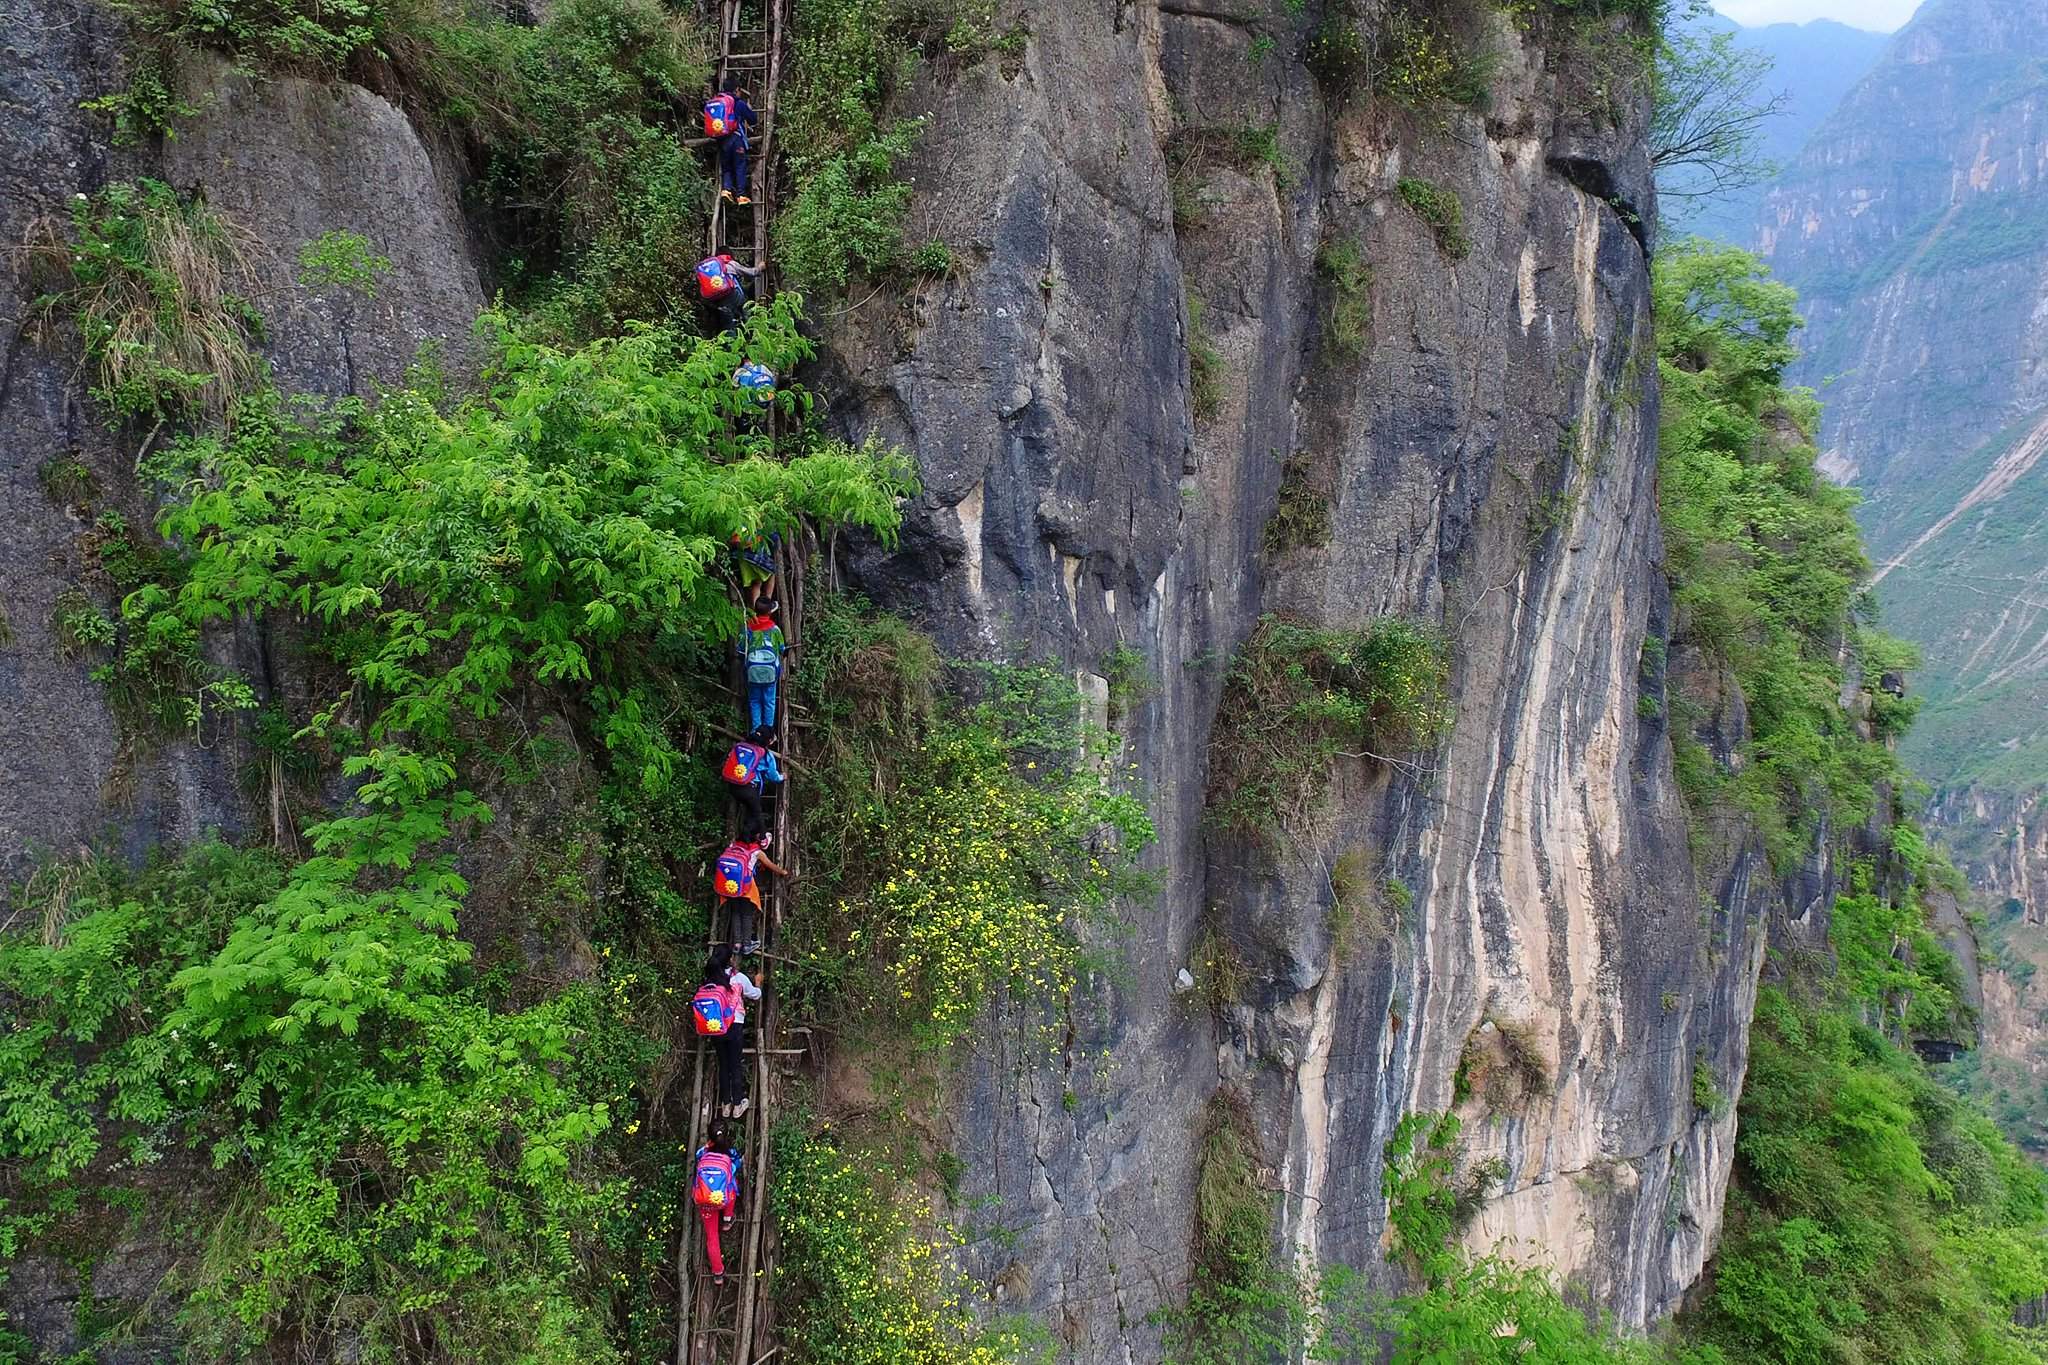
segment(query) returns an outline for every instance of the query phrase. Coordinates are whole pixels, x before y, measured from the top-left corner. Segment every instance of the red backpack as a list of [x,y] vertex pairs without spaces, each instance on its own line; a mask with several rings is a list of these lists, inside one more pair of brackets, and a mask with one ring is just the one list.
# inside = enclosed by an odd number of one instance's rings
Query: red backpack
[[691,1001],[691,1012],[694,1029],[699,1036],[714,1037],[723,1036],[731,1031],[737,1019],[739,995],[735,987],[706,983],[699,987]]
[[735,99],[731,94],[718,94],[706,102],[703,108],[704,127],[707,135],[713,137],[722,137],[734,130],[738,123]]
[[737,1178],[733,1159],[730,1154],[704,1150],[698,1156],[693,1184],[693,1199],[698,1208],[714,1208],[729,1211],[733,1208],[738,1195]]
[[703,259],[695,269],[700,291],[700,296],[707,299],[720,297],[738,287],[734,272],[729,269],[730,257],[721,255]]

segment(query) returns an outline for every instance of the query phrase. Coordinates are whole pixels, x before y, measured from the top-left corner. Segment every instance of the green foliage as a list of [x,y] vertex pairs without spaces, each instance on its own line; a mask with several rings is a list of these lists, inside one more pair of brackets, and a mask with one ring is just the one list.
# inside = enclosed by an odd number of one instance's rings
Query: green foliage
[[1284,189],[1299,181],[1300,170],[1280,146],[1278,124],[1266,125],[1243,125],[1230,131],[1230,140],[1237,157],[1248,167],[1263,166],[1273,173],[1277,185]]
[[1905,1037],[1953,1037],[1966,1027],[1966,1008],[1959,1003],[1960,978],[1955,962],[1925,925],[1917,893],[1898,903],[1867,890],[1838,896],[1833,905],[1829,937],[1837,959],[1837,979],[1842,993],[1881,1028],[1902,1028]]
[[709,205],[702,166],[682,144],[674,120],[709,83],[708,37],[655,0],[562,0],[533,28],[498,20],[433,21],[432,0],[423,1],[396,56],[430,107],[466,138],[484,169],[482,196],[495,209],[488,220],[493,243],[507,262],[512,284],[547,321],[549,336],[567,342],[621,331],[634,319],[688,324],[697,306],[686,265],[701,253]]
[[375,0],[343,0],[339,3],[307,3],[303,0],[231,0],[218,4],[204,4],[189,0],[119,0],[114,7],[144,34],[235,54],[244,54],[278,66],[320,72],[337,72],[352,56],[372,52],[388,32],[390,12]]
[[1002,48],[1009,40],[993,35],[993,12],[988,6],[942,0],[891,0],[879,6],[857,0],[796,0],[791,18],[791,62],[780,93],[777,134],[787,149],[796,195],[777,218],[777,257],[788,278],[806,287],[840,289],[856,276],[886,272],[903,256],[902,228],[911,187],[897,176],[897,165],[916,142],[923,119],[893,120],[886,111],[911,71],[910,50],[898,45],[926,40],[956,55]]
[[1157,689],[1142,651],[1128,645],[1119,644],[1108,652],[1100,662],[1101,674],[1107,684],[1107,703],[1112,725],[1126,718]]
[[91,469],[73,454],[52,457],[37,468],[38,481],[48,498],[58,506],[84,514],[90,512],[90,504],[99,494],[98,480]]
[[1402,200],[1431,230],[1442,253],[1451,260],[1462,260],[1470,253],[1470,243],[1466,233],[1463,204],[1456,192],[1420,179],[1404,177],[1398,181],[1397,189]]
[[358,293],[367,300],[375,297],[378,281],[392,270],[392,261],[374,251],[368,239],[359,234],[343,230],[331,230],[302,244],[299,254],[299,282],[308,288],[338,288]]
[[[1670,580],[1682,632],[1691,643],[1724,659],[1742,688],[1752,732],[1746,761],[1732,778],[1698,765],[1686,787],[1692,799],[1741,807],[1758,822],[1777,865],[1790,868],[1803,854],[1823,821],[1838,829],[1861,823],[1872,811],[1877,782],[1896,782],[1898,765],[1882,747],[1864,743],[1842,705],[1841,648],[1868,565],[1853,515],[1856,496],[1819,476],[1807,438],[1816,417],[1812,398],[1783,387],[1783,371],[1795,355],[1789,336],[1799,324],[1792,290],[1769,279],[1754,257],[1692,241],[1660,251],[1654,274],[1663,396],[1660,433],[1661,503]],[[1889,649],[1873,637],[1877,658]]]
[[[123,612],[143,639],[269,610],[317,618],[347,668],[351,689],[308,728],[344,751],[361,811],[308,829],[315,851],[268,910],[238,928],[216,963],[182,978],[194,1027],[225,1038],[277,1037],[290,1044],[311,1030],[353,1030],[380,1012],[404,1016],[413,995],[439,989],[469,951],[452,933],[464,883],[437,845],[491,813],[457,781],[465,725],[498,714],[512,688],[537,683],[579,688],[610,766],[651,795],[666,789],[682,763],[649,672],[692,639],[727,639],[738,620],[719,570],[726,539],[742,527],[787,527],[799,516],[891,529],[902,475],[880,451],[813,439],[787,463],[770,458],[736,420],[742,399],[728,380],[742,350],[785,371],[803,348],[787,298],[756,311],[745,336],[693,344],[658,330],[568,354],[529,342],[503,319],[489,319],[495,357],[484,394],[453,404],[417,384],[370,406],[350,401],[307,420],[274,400],[244,406],[231,434],[183,441],[162,462],[179,491],[161,519],[165,535],[197,549],[182,587],[133,593]],[[786,387],[780,401],[797,411],[801,395]]]
[[1653,115],[1648,141],[1660,199],[1687,206],[1738,192],[1769,180],[1781,169],[1762,153],[1768,122],[1786,111],[1790,96],[1769,91],[1773,63],[1769,55],[1739,40],[1737,33],[1694,21],[1662,24],[1654,52]]
[[1711,1066],[1704,1056],[1696,1056],[1692,1072],[1691,1089],[1693,1103],[1696,1109],[1718,1121],[1726,1116],[1729,1106],[1728,1100],[1717,1082]]
[[262,337],[262,321],[243,292],[250,277],[245,234],[195,197],[182,197],[162,182],[143,180],[133,184],[115,184],[72,203],[68,234],[44,223],[34,256],[53,286],[32,305],[46,332],[59,318],[77,325],[94,376],[91,393],[117,421],[136,419],[159,422],[222,416],[233,401],[256,384],[263,369],[251,346]]
[[[94,524],[110,574],[139,578],[115,627],[80,593],[78,639],[116,669],[157,667],[153,648],[191,649],[215,622],[261,616],[311,622],[343,691],[305,727],[265,720],[271,752],[315,744],[356,781],[353,804],[304,830],[311,854],[293,863],[211,847],[131,888],[106,869],[51,874],[0,943],[0,990],[27,1023],[0,1039],[0,1158],[36,1181],[36,1208],[58,1205],[86,1166],[110,1154],[145,1165],[180,1147],[208,1153],[233,1201],[177,1291],[196,1350],[236,1356],[279,1334],[341,1333],[388,1359],[427,1339],[481,1362],[653,1358],[667,1332],[653,1268],[666,1264],[683,1173],[679,1159],[639,1149],[631,1110],[677,1013],[676,988],[630,950],[637,938],[675,958],[695,955],[704,927],[666,888],[664,867],[702,853],[697,830],[672,810],[702,765],[668,726],[691,700],[679,681],[722,659],[736,616],[723,575],[727,540],[740,528],[859,525],[888,536],[905,485],[899,463],[876,447],[848,448],[800,425],[808,401],[791,385],[779,397],[796,426],[776,453],[743,426],[730,376],[742,349],[787,371],[806,350],[790,299],[756,310],[743,335],[700,342],[657,327],[571,352],[540,345],[499,317],[485,320],[492,356],[480,394],[453,400],[424,372],[375,403],[290,404],[268,389],[238,403],[229,429],[179,440],[151,464],[169,486],[160,528],[188,554],[164,563],[144,557],[117,516]],[[590,926],[610,935],[591,981],[502,1000],[503,972],[479,972],[450,839],[493,815],[476,788],[534,781],[544,766],[537,741],[508,754],[496,745],[504,713],[543,687],[583,721],[605,785],[600,810],[620,892]],[[571,834],[559,859],[530,865],[541,895],[586,898],[582,835]],[[193,678],[172,695],[192,705],[237,680]]]
[[74,586],[62,591],[53,603],[50,625],[52,634],[63,657],[73,659],[90,656],[95,651],[111,648],[118,638],[117,628],[84,591]]
[[1925,699],[1915,693],[1895,698],[1883,689],[1883,680],[1887,673],[1908,674],[1920,667],[1922,660],[1918,646],[1868,627],[1858,627],[1855,633],[1855,652],[1861,664],[1863,690],[1868,704],[1868,719],[1874,738],[1881,740],[1897,738],[1910,729]]
[[1154,833],[1141,801],[1115,790],[1109,771],[1086,758],[1078,692],[1067,675],[1043,668],[980,670],[981,699],[971,705],[941,704],[935,696],[939,658],[928,641],[851,603],[826,599],[812,606],[812,641],[802,660],[796,690],[815,710],[824,758],[809,773],[808,844],[825,856],[810,858],[790,938],[795,959],[781,977],[786,998],[817,1017],[869,1016],[862,1030],[928,1052],[944,1051],[967,1036],[990,1001],[1006,991],[1038,1003],[1063,999],[1074,983],[1081,930],[1110,917],[1121,899],[1147,891],[1151,882],[1133,868]]
[[[1464,1365],[1646,1365],[1668,1357],[1659,1348],[1622,1338],[1608,1326],[1591,1324],[1582,1308],[1567,1302],[1548,1273],[1538,1267],[1517,1266],[1494,1254],[1475,1258],[1456,1241],[1462,1211],[1505,1172],[1490,1162],[1472,1170],[1460,1187],[1456,1147],[1461,1125],[1454,1116],[1420,1113],[1404,1116],[1385,1149],[1381,1188],[1388,1201],[1392,1253],[1422,1280],[1421,1289],[1388,1302],[1377,1315],[1377,1326],[1393,1338],[1392,1362],[1402,1365],[1437,1365],[1454,1361]],[[1709,1358],[1678,1356],[1679,1365],[1709,1365]]]
[[1189,358],[1191,407],[1197,420],[1212,419],[1220,412],[1225,395],[1226,366],[1222,354],[1211,338],[1204,324],[1205,307],[1201,299],[1189,292],[1186,296],[1187,320],[1186,344]]
[[1497,60],[1473,40],[1460,38],[1446,19],[1431,11],[1433,7],[1412,4],[1383,12],[1378,33],[1375,88],[1379,94],[1409,108],[1422,109],[1445,103],[1483,108]]
[[415,996],[405,1019],[352,1036],[330,1032],[284,1044],[261,1036],[232,1041],[197,1028],[181,981],[285,888],[288,871],[275,855],[208,844],[136,876],[104,863],[47,867],[23,892],[41,912],[41,933],[15,928],[0,937],[0,987],[16,1005],[16,1026],[0,1039],[0,1152],[36,1195],[50,1200],[89,1169],[149,1168],[191,1148],[208,1154],[222,1189],[243,1189],[228,1201],[211,1250],[184,1284],[183,1326],[202,1347],[236,1354],[276,1334],[318,1326],[357,1334],[368,1353],[396,1352],[403,1342],[452,1332],[470,1359],[617,1358],[578,1290],[578,1246],[619,1202],[621,1188],[585,1161],[625,1096],[570,1053],[574,1040],[601,1041],[623,1065],[646,1064],[648,1046],[610,1012],[604,992],[579,986],[522,1012],[496,1011],[468,988]]
[[1444,105],[1484,106],[1497,59],[1482,44],[1466,11],[1439,0],[1400,0],[1373,13],[1371,38],[1367,38],[1355,5],[1340,3],[1332,6],[1304,54],[1307,67],[1331,100],[1341,102],[1367,92],[1412,109],[1425,110]]
[[1318,1284],[1308,1284],[1276,1253],[1272,1194],[1263,1184],[1249,1113],[1240,1094],[1219,1089],[1207,1105],[1196,1181],[1190,1286],[1185,1304],[1157,1316],[1165,1330],[1164,1359],[1172,1365],[1227,1365],[1242,1361],[1292,1358],[1299,1352],[1312,1361],[1346,1358],[1366,1342],[1366,1323],[1349,1275],[1340,1273]]
[[1177,228],[1186,232],[1206,222],[1207,210],[1202,191],[1205,179],[1213,167],[1226,167],[1250,175],[1264,167],[1272,172],[1276,185],[1284,189],[1298,182],[1302,168],[1280,146],[1278,125],[1205,124],[1181,127],[1167,141],[1164,151]]
[[831,290],[843,289],[855,275],[884,273],[897,264],[903,253],[902,230],[911,187],[908,182],[894,178],[897,160],[908,153],[923,125],[920,119],[902,122],[845,152],[797,161],[794,173],[800,188],[777,222],[778,262],[789,279],[802,286]]
[[[679,141],[676,118],[710,79],[705,34],[655,0],[563,0],[532,26],[444,0],[117,0],[116,6],[156,50],[198,47],[225,51],[249,66],[355,77],[376,89],[394,89],[412,113],[466,152],[476,171],[477,220],[503,260],[511,290],[546,314],[551,336],[567,342],[621,330],[628,319],[666,320],[689,316],[696,304],[677,263],[700,250],[708,206],[701,167]],[[132,121],[157,102],[138,82],[122,100]],[[360,273],[326,283],[361,284]]]
[[787,1124],[776,1129],[771,1199],[781,1246],[777,1283],[784,1348],[799,1365],[991,1365],[1018,1358],[1024,1339],[1002,1325],[983,1332],[966,1304],[968,1284],[949,1264],[950,1230],[936,1242],[918,1230],[931,1222],[930,1208],[905,1193],[914,1172],[893,1167],[882,1154],[845,1141],[827,1125],[814,1134]]
[[1331,237],[1319,246],[1316,262],[1318,273],[1329,291],[1329,307],[1324,317],[1323,344],[1331,358],[1353,363],[1363,356],[1371,336],[1372,318],[1371,286],[1373,274],[1356,239],[1348,237]]
[[2048,1212],[2042,1175],[1984,1119],[1935,1086],[1917,1058],[1828,1005],[1802,1002],[1768,987],[1759,1002],[1738,1128],[1735,1189],[1705,1308],[1687,1324],[1692,1335],[1719,1348],[1731,1365],[1755,1362],[2024,1362],[2048,1357],[2048,1340],[2011,1324],[2012,1307],[2048,1289]]
[[81,109],[107,114],[113,123],[113,140],[116,146],[132,146],[156,137],[175,138],[174,120],[194,116],[199,108],[183,99],[177,87],[175,63],[163,44],[148,44],[129,58],[126,89],[80,102]]
[[1341,101],[1366,88],[1370,75],[1372,54],[1356,22],[1340,8],[1331,10],[1303,55],[1309,71],[1330,98]]
[[1428,746],[1450,721],[1448,644],[1439,634],[1400,618],[1380,618],[1357,630],[1317,628],[1268,616],[1237,654],[1229,674],[1222,708],[1233,724],[1219,728],[1210,751],[1209,813],[1220,825],[1266,839],[1300,828],[1316,804],[1338,756],[1385,760],[1386,754]]
[[959,261],[952,249],[944,240],[932,239],[916,249],[910,256],[911,267],[920,275],[932,278],[942,278],[952,275],[959,266]]

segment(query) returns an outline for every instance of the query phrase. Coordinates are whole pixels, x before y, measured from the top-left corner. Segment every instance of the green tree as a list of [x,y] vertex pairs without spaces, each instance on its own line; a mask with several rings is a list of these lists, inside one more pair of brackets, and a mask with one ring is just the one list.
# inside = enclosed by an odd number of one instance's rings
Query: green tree
[[[1666,22],[1658,42],[1649,150],[1660,198],[1685,204],[1757,185],[1777,174],[1778,167],[1762,155],[1764,124],[1785,111],[1790,95],[1765,88],[1774,63],[1767,53],[1740,45],[1737,33],[1697,22]],[[1695,2],[1689,17],[1696,20],[1706,7]]]

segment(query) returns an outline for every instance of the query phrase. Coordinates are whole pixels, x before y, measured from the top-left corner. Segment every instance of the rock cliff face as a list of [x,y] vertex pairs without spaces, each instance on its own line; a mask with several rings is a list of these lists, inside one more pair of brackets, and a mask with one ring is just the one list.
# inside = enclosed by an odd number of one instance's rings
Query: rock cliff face
[[2044,790],[2017,795],[1973,785],[1940,792],[1929,809],[1931,819],[1942,832],[1972,884],[2007,915],[2034,925],[2048,924],[2048,809],[2044,809]]
[[[1309,21],[1247,17],[1225,1],[1139,3],[1037,6],[1019,59],[929,76],[912,229],[955,245],[959,275],[834,314],[818,382],[849,431],[878,432],[915,453],[925,481],[897,554],[846,547],[847,574],[966,656],[1062,659],[1096,692],[1111,649],[1139,650],[1153,685],[1121,724],[1160,829],[1161,894],[1135,913],[1123,972],[1102,972],[1074,1003],[1072,1041],[1046,1066],[1023,1028],[992,1027],[949,1106],[966,1199],[990,1199],[1004,1233],[969,1245],[976,1273],[1056,1326],[1077,1361],[1157,1359],[1152,1313],[1182,1291],[1202,1113],[1219,1086],[1248,1097],[1271,1187],[1286,1192],[1281,1236],[1305,1266],[1345,1262],[1384,1277],[1381,1151],[1404,1112],[1458,1108],[1464,1168],[1500,1173],[1468,1236],[1553,1265],[1633,1326],[1671,1312],[1712,1248],[1729,1169],[1733,1120],[1694,1107],[1694,1068],[1738,1088],[1767,917],[1785,900],[1737,836],[1705,882],[1694,873],[1662,728],[1666,618],[1654,484],[1655,384],[1644,225],[1655,218],[1638,105],[1614,110],[1592,35],[1487,17],[1479,37],[1498,57],[1487,113],[1330,104],[1299,63]],[[275,257],[272,361],[296,387],[340,393],[397,371],[425,338],[459,346],[481,297],[452,188],[396,110],[363,90],[195,72],[214,98],[174,145],[148,155],[111,149],[78,102],[111,87],[117,34],[90,8],[32,0],[30,22],[10,27],[1,112],[0,230],[11,235],[117,175],[160,174],[239,218]],[[82,573],[78,523],[37,481],[51,453],[74,451],[140,520],[131,446],[102,429],[79,395],[73,359],[13,337],[0,404],[14,643],[0,653],[0,695],[18,721],[0,741],[0,852],[71,846],[111,828],[127,850],[253,824],[230,751],[182,742],[134,751],[80,664],[60,658],[46,625],[53,600]],[[1435,754],[1345,761],[1314,820],[1275,851],[1204,825],[1209,748],[1232,724],[1218,709],[1230,657],[1265,612],[1344,627],[1395,614],[1441,626],[1450,641],[1457,720]],[[300,242],[335,227],[362,231],[397,267],[370,311],[351,313],[288,278]],[[1385,934],[1339,953],[1330,928],[1335,864],[1352,852],[1414,896]],[[1347,357],[1327,337],[1337,288],[1316,265],[1325,245],[1349,242],[1370,266],[1364,345]],[[1171,989],[1205,924],[1245,963],[1245,989],[1212,1012]],[[1458,1092],[1460,1058],[1509,1052],[1522,1079],[1512,1095]],[[1282,500],[1327,512],[1328,534],[1269,551],[1265,529]],[[1189,351],[1214,345],[1215,412],[1197,421]],[[233,641],[274,685],[293,686],[283,644]],[[1209,154],[1237,130],[1271,128],[1271,155]],[[1741,704],[1726,697],[1716,721],[1732,744]],[[1417,208],[1459,203],[1461,232]]]
[[[439,342],[458,371],[483,294],[453,192],[398,109],[364,89],[280,77],[256,84],[218,62],[182,73],[201,110],[161,149],[112,147],[103,118],[80,109],[81,102],[122,89],[120,30],[104,11],[68,0],[27,0],[4,15],[6,58],[0,73],[0,242],[22,244],[39,218],[67,219],[72,200],[117,179],[157,178],[206,200],[250,235],[256,291],[271,333],[265,354],[283,382],[299,392],[368,392],[373,380],[396,378],[425,342]],[[109,840],[138,858],[152,844],[190,840],[208,828],[239,831],[252,821],[232,744],[143,742],[125,734],[83,663],[62,658],[50,627],[55,600],[73,586],[111,601],[80,542],[91,523],[45,489],[41,471],[53,461],[77,460],[90,470],[99,508],[115,507],[133,524],[148,525],[152,512],[132,473],[145,432],[110,432],[84,395],[83,374],[70,338],[39,346],[32,337],[34,284],[22,270],[0,272],[0,315],[8,319],[8,348],[0,379],[0,444],[6,476],[0,492],[0,554],[13,567],[5,603],[13,641],[0,649],[0,705],[14,721],[0,755],[0,863],[11,871],[34,848],[70,852],[84,842]],[[394,266],[376,299],[354,305],[296,282],[296,258],[304,243],[334,229],[362,233]],[[238,666],[273,686],[287,686],[294,667],[267,639],[234,640]]]
[[[879,598],[912,609],[962,653],[1057,656],[1085,675],[1115,646],[1141,650],[1158,687],[1126,726],[1159,823],[1166,891],[1137,915],[1127,980],[1098,982],[1063,1068],[1034,1069],[1015,1046],[986,1048],[954,1113],[971,1196],[994,1197],[1013,1236],[972,1246],[979,1270],[1058,1322],[1079,1360],[1151,1359],[1145,1313],[1171,1300],[1183,1275],[1200,1114],[1219,1084],[1250,1094],[1273,1187],[1287,1191],[1284,1234],[1303,1261],[1381,1265],[1380,1151],[1404,1111],[1450,1108],[1460,1055],[1511,1034],[1531,1047],[1540,1082],[1499,1110],[1465,1099],[1468,1166],[1498,1158],[1507,1175],[1470,1234],[1552,1262],[1635,1325],[1672,1309],[1711,1245],[1728,1168],[1731,1122],[1694,1111],[1690,1086],[1696,1057],[1732,1087],[1741,1071],[1767,895],[1742,859],[1723,887],[1696,887],[1661,732],[1637,707],[1663,680],[1643,667],[1643,635],[1662,632],[1647,268],[1640,226],[1651,198],[1636,109],[1618,129],[1595,122],[1586,58],[1567,35],[1490,28],[1501,62],[1488,115],[1330,108],[1298,65],[1277,59],[1307,38],[1218,5],[1037,10],[1021,70],[985,66],[924,91],[935,114],[917,159],[915,232],[944,238],[971,263],[964,277],[854,311],[832,334],[839,420],[913,449],[925,478],[900,555],[859,559],[854,576]],[[1206,752],[1232,725],[1217,709],[1229,654],[1270,610],[1354,628],[1385,613],[1443,623],[1452,641],[1458,720],[1443,749],[1422,765],[1348,764],[1316,824],[1277,854],[1204,830]],[[1329,935],[1332,863],[1354,848],[1415,892],[1400,929],[1340,960]],[[1315,270],[1319,245],[1352,238],[1371,265],[1371,334],[1361,360],[1338,360],[1324,346],[1331,291]],[[1251,986],[1213,1020],[1170,992],[1207,918],[1245,961]],[[1291,456],[1330,515],[1327,541],[1275,556],[1261,547]],[[1194,421],[1187,349],[1202,343],[1183,296],[1197,300],[1226,377],[1214,417]],[[1402,196],[1423,181],[1462,200],[1471,254],[1447,252]],[[1279,166],[1178,155],[1210,129],[1273,128]]]

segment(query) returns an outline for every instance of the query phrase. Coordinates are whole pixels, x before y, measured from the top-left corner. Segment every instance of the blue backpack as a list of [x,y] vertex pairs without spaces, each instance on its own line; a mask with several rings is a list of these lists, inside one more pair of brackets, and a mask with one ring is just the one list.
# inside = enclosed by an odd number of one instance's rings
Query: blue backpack
[[763,686],[774,684],[780,679],[782,670],[782,654],[780,648],[764,635],[749,630],[747,635],[746,666],[746,680],[750,685]]
[[734,376],[735,385],[757,404],[764,407],[774,400],[777,379],[774,371],[765,365],[749,361],[737,369]]
[[714,891],[720,898],[750,897],[755,880],[750,858],[742,850],[742,845],[736,841],[720,854],[714,865]]

